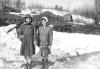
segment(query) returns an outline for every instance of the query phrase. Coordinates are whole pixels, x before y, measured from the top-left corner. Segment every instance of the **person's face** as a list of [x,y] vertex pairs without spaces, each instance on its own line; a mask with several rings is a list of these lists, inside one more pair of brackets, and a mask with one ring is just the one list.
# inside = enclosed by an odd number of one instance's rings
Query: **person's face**
[[31,18],[26,18],[25,21],[26,19],[26,23],[31,23]]
[[46,22],[47,23],[45,19],[42,19],[42,22],[43,26],[46,26]]

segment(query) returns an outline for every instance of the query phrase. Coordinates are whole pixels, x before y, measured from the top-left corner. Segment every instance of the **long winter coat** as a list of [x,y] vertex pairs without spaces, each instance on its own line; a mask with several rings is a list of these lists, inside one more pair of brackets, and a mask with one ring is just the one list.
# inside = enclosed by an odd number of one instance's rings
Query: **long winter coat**
[[19,31],[20,36],[19,34],[21,40],[22,40],[21,48],[20,53],[22,56],[31,56],[35,54],[35,50],[34,41],[34,34],[35,36],[34,30],[34,26],[31,24],[23,24],[20,28],[20,33]]
[[47,55],[51,53],[50,49],[51,48],[47,47],[52,45],[53,37],[53,28],[50,26],[46,26],[45,30],[43,26],[42,26],[40,27],[39,28],[39,47],[40,45],[41,56],[43,56]]

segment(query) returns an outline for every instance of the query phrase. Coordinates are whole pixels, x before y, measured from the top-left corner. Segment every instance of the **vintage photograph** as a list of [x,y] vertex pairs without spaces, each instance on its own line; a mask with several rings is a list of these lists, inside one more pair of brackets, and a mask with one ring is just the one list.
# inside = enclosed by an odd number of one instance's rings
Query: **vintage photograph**
[[100,69],[100,0],[0,0],[0,69]]

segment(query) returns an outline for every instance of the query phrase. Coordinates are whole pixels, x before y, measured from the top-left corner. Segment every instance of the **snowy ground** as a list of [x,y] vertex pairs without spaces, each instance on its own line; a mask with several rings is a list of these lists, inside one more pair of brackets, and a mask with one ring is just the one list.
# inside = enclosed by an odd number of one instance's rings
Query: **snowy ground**
[[[96,51],[100,51],[100,46],[99,48],[100,44],[100,41],[99,43],[100,39],[100,36],[98,35],[88,35],[75,33],[73,34],[74,33],[68,34],[70,33],[65,33],[55,32],[54,30],[54,38],[53,47],[51,48],[56,49],[60,49],[64,51],[65,52],[69,52],[69,53],[73,52],[77,52],[76,51],[80,53],[81,54],[88,53]],[[74,56],[74,53],[73,54]]]
[[[52,52],[52,55],[50,56],[55,55],[57,56],[55,57],[50,57],[49,59],[52,61],[56,61],[56,59],[64,57],[74,56],[78,54],[75,52],[77,52],[81,55],[86,53],[97,52],[95,51],[100,51],[100,36],[98,35],[89,35],[74,33],[65,33],[65,32],[63,33],[54,31],[54,35],[53,44],[51,48]],[[23,62],[23,56],[22,58],[19,54],[21,43],[17,38],[16,30],[14,30],[8,34],[7,35],[7,30],[12,27],[16,25],[9,25],[11,26],[4,27],[0,27],[0,62],[2,67],[2,62],[4,61],[8,62],[6,61],[16,61],[13,65],[15,66],[19,66],[22,64],[20,63],[19,64],[17,63],[16,62]],[[40,48],[36,47],[36,54],[38,53],[39,49]]]

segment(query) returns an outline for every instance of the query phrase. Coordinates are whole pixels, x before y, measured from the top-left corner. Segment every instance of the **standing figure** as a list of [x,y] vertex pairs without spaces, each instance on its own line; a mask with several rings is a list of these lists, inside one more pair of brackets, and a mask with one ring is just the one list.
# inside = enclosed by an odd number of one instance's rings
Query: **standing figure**
[[53,27],[48,24],[48,18],[46,17],[42,17],[42,26],[39,27],[39,32],[38,30],[39,35],[38,33],[39,37],[38,35],[39,41],[39,43],[37,44],[39,44],[41,56],[43,57],[42,60],[42,62],[46,61],[47,63],[48,59],[48,55],[52,53],[51,52],[50,47],[52,46],[53,36]]
[[35,52],[35,47],[34,43],[35,39],[35,35],[34,30],[35,32],[34,28],[36,27],[32,24],[32,19],[31,15],[27,14],[25,17],[25,22],[20,26],[19,37],[19,38],[22,42],[21,46],[20,55],[24,56],[25,58],[25,65],[27,69],[32,66],[30,66],[31,64],[31,58],[33,54],[34,56]]

